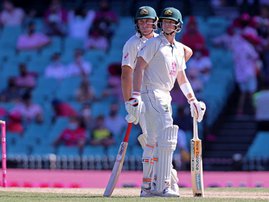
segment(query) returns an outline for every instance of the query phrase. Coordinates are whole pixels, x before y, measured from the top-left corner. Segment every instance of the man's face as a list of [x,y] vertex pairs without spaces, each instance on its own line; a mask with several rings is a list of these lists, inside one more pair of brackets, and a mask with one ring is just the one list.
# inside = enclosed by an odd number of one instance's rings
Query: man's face
[[146,36],[152,33],[154,25],[154,20],[152,19],[140,19],[137,21],[137,25],[140,31],[143,36]]
[[164,19],[162,21],[162,28],[165,33],[171,33],[177,29],[177,25],[175,21],[174,20]]

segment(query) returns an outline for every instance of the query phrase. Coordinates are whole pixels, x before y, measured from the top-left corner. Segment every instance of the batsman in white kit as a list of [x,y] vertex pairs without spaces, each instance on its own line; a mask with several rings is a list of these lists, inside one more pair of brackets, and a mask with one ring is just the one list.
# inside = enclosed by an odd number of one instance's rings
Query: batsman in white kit
[[[142,189],[148,190],[148,196],[175,197],[179,197],[179,192],[173,188],[173,182],[171,178],[172,174],[172,163],[173,153],[176,148],[178,131],[178,126],[173,125],[170,90],[171,92],[176,80],[186,98],[189,102],[192,116],[196,118],[198,122],[202,121],[205,111],[205,107],[204,103],[197,100],[185,73],[186,65],[186,60],[184,56],[184,45],[175,40],[176,33],[181,31],[183,23],[180,11],[172,7],[168,7],[163,10],[159,19],[159,26],[162,30],[159,36],[149,39],[138,53],[136,64],[134,70],[133,85],[133,89],[127,112],[134,119],[129,121],[137,122],[141,116],[140,115],[145,108],[144,116],[146,124],[147,135],[146,138],[146,144],[152,146],[156,146],[155,151],[150,147],[144,147],[143,160],[156,158],[156,172],[155,170],[156,179],[155,186],[150,188],[153,183],[143,183]],[[145,166],[143,162],[143,176],[145,179],[146,173]],[[152,172],[150,167],[148,173]]]
[[[133,101],[135,100],[130,100],[132,93],[133,75],[133,71],[135,67],[138,52],[144,45],[147,40],[158,35],[153,31],[157,29],[157,22],[158,18],[155,11],[152,7],[148,6],[143,6],[138,9],[135,18],[135,22],[136,34],[131,37],[126,43],[123,48],[122,69],[122,87],[123,95],[127,112],[132,109]],[[152,194],[150,193],[153,175],[154,160],[156,161],[157,158],[153,158],[153,154],[155,145],[151,145],[146,143],[147,135],[146,126],[144,118],[143,113],[139,114],[139,119],[136,120],[134,116],[130,113],[126,118],[128,122],[132,122],[136,125],[139,121],[143,133],[138,138],[139,141],[144,150],[143,157],[143,183],[140,196],[143,197],[152,196]],[[177,174],[176,170],[172,169],[172,173],[171,186],[175,192],[178,192],[178,181]],[[190,58],[192,54],[192,50],[188,47],[183,45],[184,46],[185,58],[186,62]]]

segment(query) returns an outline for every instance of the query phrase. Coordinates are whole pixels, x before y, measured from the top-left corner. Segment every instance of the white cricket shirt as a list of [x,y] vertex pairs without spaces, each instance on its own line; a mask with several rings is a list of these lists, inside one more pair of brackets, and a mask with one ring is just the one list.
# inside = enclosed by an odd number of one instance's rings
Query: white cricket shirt
[[[137,33],[131,37],[125,44],[123,48],[122,62],[122,66],[126,65],[127,66],[131,67],[133,70],[135,67],[135,66],[137,58],[138,51],[142,48],[148,39],[149,38],[147,38],[143,36],[141,38],[139,33]],[[154,37],[158,36],[158,34],[154,33]]]
[[184,56],[184,50],[182,44],[174,40],[174,45],[170,44],[163,34],[161,34],[154,38],[150,39],[146,42],[144,47],[139,51],[138,56],[141,56],[148,64],[145,70],[142,85],[142,90],[146,85],[155,89],[159,89],[167,91],[171,91],[173,87],[179,71],[185,70],[186,66]]

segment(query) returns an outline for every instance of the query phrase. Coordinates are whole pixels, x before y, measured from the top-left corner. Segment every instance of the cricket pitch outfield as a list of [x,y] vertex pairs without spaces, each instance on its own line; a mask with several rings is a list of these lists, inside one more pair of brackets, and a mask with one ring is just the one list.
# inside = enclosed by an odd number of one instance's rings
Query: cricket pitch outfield
[[140,189],[136,188],[116,188],[113,193],[111,197],[105,199],[103,196],[104,189],[75,188],[71,189],[67,188],[0,188],[0,202],[31,202],[35,201],[40,202],[46,201],[53,202],[59,201],[68,202],[95,201],[97,202],[102,201],[108,201],[112,202],[115,201],[119,202],[146,201],[152,201],[156,202],[163,201],[181,201],[188,202],[193,201],[216,202],[230,202],[267,201],[269,202],[269,188],[205,188],[205,198],[193,198],[191,188],[181,188],[180,190],[181,198],[161,198],[157,197],[151,198],[140,198],[139,195]]

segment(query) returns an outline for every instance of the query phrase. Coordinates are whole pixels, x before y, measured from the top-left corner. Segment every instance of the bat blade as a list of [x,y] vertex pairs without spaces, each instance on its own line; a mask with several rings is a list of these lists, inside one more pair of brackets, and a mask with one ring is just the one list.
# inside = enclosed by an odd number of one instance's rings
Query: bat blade
[[191,142],[191,167],[192,185],[193,195],[196,196],[203,196],[204,194],[203,175],[202,156],[201,150],[202,150],[201,140],[196,140],[192,139]]
[[194,136],[192,140],[191,138],[191,170],[192,186],[193,196],[196,197],[202,197],[204,196],[204,192],[203,173],[202,152],[202,143],[200,139],[198,137],[197,123],[195,119],[194,124]]
[[124,163],[125,155],[127,150],[129,137],[131,130],[132,125],[133,124],[129,123],[127,129],[123,142],[121,142],[117,155],[116,160],[113,167],[112,172],[104,193],[103,196],[106,197],[110,197],[116,185]]
[[126,151],[127,151],[128,143],[126,142],[122,142],[119,149],[113,168],[110,178],[107,185],[103,196],[107,197],[111,196],[112,193],[115,187],[122,169],[125,157]]

